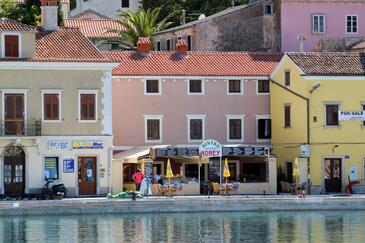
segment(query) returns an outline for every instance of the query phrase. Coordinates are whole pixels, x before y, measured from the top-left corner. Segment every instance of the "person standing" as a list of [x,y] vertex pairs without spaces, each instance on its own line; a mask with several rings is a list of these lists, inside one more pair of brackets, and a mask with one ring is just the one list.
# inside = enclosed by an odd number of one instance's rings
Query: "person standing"
[[138,168],[137,170],[132,176],[132,178],[135,182],[136,187],[136,191],[139,191],[140,189],[141,184],[143,179],[144,179],[144,175]]

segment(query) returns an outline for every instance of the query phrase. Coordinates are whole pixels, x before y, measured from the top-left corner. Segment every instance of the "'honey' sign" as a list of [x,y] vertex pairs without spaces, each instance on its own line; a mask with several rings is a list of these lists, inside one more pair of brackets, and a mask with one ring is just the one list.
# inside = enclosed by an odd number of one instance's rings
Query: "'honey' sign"
[[222,155],[222,147],[220,143],[218,141],[210,139],[211,140],[206,140],[200,145],[199,150],[199,156],[202,157],[208,158],[215,157],[221,157]]

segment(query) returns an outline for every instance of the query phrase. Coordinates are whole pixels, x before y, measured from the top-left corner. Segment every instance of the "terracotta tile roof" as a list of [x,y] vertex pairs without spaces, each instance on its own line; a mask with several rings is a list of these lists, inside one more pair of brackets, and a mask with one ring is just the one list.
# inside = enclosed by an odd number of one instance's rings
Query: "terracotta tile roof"
[[317,75],[340,76],[356,76],[365,75],[365,53],[345,52],[310,52],[306,53],[286,53],[307,75]]
[[124,51],[126,52],[111,52],[104,54],[109,58],[120,62],[121,64],[113,70],[113,75],[130,76],[266,76],[270,75],[273,70],[281,59],[284,54],[276,53],[258,53],[236,52],[188,52],[188,55],[184,57],[179,56],[176,52],[150,52],[148,56],[144,57],[136,52]]
[[[70,3],[69,0],[61,0],[59,1],[63,4],[69,4]],[[16,3],[20,4],[24,4],[25,2],[25,0],[16,0]]]
[[7,18],[0,18],[0,31],[34,31],[37,29],[33,26],[27,25]]
[[84,11],[79,13],[72,17],[74,19],[82,19],[86,17],[87,18],[91,18],[88,16],[93,15],[99,19],[111,19],[111,18],[96,11],[91,9],[88,9]]
[[103,19],[105,20],[85,19],[68,19],[64,20],[64,27],[70,27],[79,28],[82,34],[87,37],[90,38],[117,38],[119,34],[113,33],[104,33],[109,29],[115,29],[122,30],[122,26],[121,25],[118,21],[114,20],[109,20]]

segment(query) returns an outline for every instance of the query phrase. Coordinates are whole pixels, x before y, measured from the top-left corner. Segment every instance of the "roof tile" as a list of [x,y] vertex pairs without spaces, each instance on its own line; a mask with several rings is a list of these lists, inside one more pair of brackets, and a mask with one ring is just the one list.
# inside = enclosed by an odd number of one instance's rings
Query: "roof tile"
[[33,26],[28,25],[6,18],[0,18],[0,30],[3,31],[34,31],[37,29]]
[[175,52],[158,52],[154,51],[150,52],[148,56],[144,57],[137,52],[123,51],[125,52],[111,52],[104,54],[109,58],[120,62],[121,64],[113,70],[113,75],[130,76],[266,76],[270,75],[273,70],[284,55],[280,53],[259,53],[237,52],[188,52],[187,56],[183,57]]
[[83,35],[89,38],[117,38],[119,34],[115,33],[107,33],[105,32],[109,29],[113,29],[122,30],[122,27],[119,21],[106,19],[101,20],[99,19],[65,19],[64,22],[65,27],[70,27],[79,28]]

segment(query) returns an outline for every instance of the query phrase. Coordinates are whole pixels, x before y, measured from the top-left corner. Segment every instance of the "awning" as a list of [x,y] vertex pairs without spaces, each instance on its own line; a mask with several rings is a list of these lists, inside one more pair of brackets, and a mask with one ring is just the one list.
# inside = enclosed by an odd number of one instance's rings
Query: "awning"
[[120,160],[124,162],[125,163],[138,163],[138,159],[141,157],[149,155],[151,147],[149,146],[139,146],[137,147],[133,147],[132,149],[115,154],[113,157],[114,160]]

